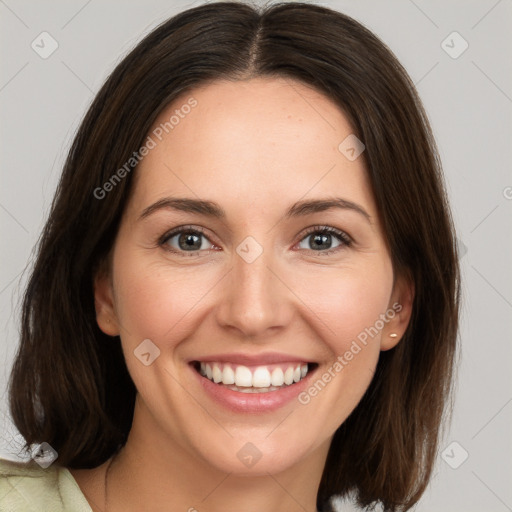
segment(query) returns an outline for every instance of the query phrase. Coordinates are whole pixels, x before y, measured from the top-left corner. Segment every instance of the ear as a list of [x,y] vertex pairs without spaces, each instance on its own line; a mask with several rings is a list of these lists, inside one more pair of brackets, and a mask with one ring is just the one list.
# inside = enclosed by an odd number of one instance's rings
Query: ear
[[396,278],[386,314],[388,319],[382,332],[381,345],[381,351],[385,351],[394,348],[402,338],[409,324],[411,318],[415,292],[414,283],[411,277],[406,275],[401,275]]
[[106,334],[112,336],[118,336],[120,332],[115,309],[115,305],[111,275],[110,271],[106,268],[106,264],[102,264],[94,276],[94,298],[95,302],[96,318],[99,328]]

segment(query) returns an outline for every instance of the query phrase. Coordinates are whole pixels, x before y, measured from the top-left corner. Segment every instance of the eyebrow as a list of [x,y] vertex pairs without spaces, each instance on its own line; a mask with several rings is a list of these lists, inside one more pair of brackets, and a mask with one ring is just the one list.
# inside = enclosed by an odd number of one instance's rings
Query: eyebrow
[[[187,198],[166,197],[161,199],[144,209],[139,218],[141,220],[162,209],[171,209],[185,212],[198,214],[213,218],[226,219],[226,212],[216,203],[212,201]],[[325,198],[327,199],[308,200],[300,201],[293,204],[285,214],[285,218],[289,218],[303,216],[334,209],[339,209],[353,211],[361,215],[371,224],[371,217],[364,208],[356,203],[340,198]]]

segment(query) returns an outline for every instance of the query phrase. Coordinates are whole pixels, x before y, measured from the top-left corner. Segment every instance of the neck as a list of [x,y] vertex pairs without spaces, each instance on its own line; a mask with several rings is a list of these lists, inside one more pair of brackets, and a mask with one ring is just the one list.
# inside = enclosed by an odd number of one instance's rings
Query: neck
[[316,512],[316,497],[330,441],[319,447],[316,451],[293,466],[278,473],[267,472],[256,476],[239,475],[223,472],[185,450],[180,444],[166,438],[157,443],[148,430],[137,423],[135,415],[133,424],[127,443],[109,465],[106,475],[106,512],[133,512],[143,510],[162,512],[170,510],[181,510],[189,512],[237,512],[241,510],[248,512],[274,511],[285,512]]

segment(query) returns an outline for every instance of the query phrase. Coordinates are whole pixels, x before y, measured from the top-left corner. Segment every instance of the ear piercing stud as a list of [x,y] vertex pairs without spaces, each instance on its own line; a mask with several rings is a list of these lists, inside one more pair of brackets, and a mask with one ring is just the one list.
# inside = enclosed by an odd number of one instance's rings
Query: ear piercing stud
[[396,338],[398,335],[395,333],[391,333],[390,332],[389,337],[394,338]]

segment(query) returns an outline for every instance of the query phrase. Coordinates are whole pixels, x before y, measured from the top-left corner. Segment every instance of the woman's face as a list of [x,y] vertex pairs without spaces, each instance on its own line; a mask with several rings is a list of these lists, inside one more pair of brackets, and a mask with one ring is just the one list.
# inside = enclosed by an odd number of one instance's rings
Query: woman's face
[[[139,440],[180,449],[189,456],[226,472],[257,474],[275,473],[303,462],[323,464],[332,435],[359,402],[370,383],[381,350],[392,348],[402,336],[408,321],[410,296],[399,278],[394,285],[393,270],[362,157],[355,158],[360,147],[349,137],[354,132],[344,115],[327,97],[296,81],[260,78],[242,82],[219,81],[185,94],[162,112],[149,135],[147,153],[137,167],[132,195],[125,211],[112,255],[110,276],[96,278],[96,297],[99,326],[107,333],[120,336],[127,365],[138,392],[133,429]],[[338,201],[338,206],[322,207],[321,201]]]

